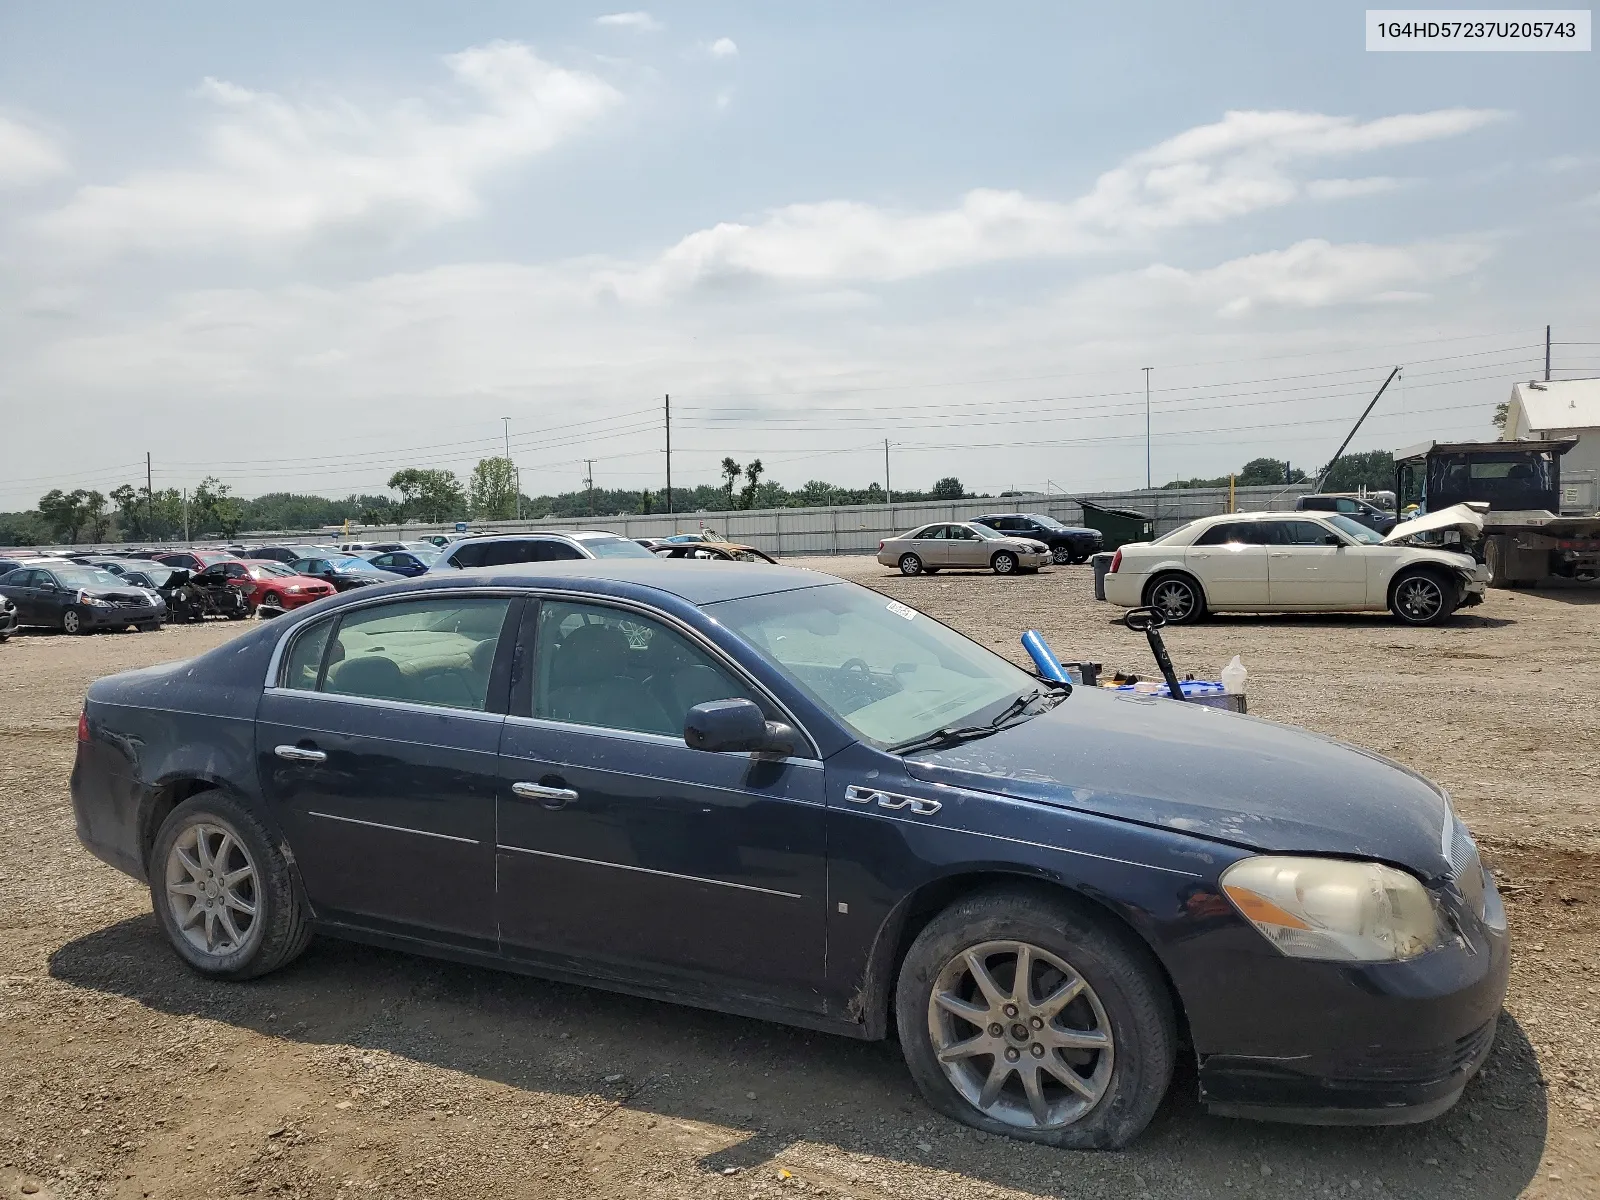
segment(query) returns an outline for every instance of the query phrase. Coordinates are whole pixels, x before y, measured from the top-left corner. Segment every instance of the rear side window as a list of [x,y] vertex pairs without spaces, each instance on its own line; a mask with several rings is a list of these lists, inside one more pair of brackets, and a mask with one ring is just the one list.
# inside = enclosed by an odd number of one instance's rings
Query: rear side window
[[491,671],[510,600],[502,597],[443,597],[374,606],[351,613],[341,621],[326,655],[328,664],[320,690],[332,694],[482,711],[487,705]]
[[484,558],[483,553],[486,547],[481,543],[461,546],[450,557],[448,561],[454,566],[461,569],[468,569],[484,565]]
[[1301,497],[1300,507],[1304,510],[1329,510],[1335,507],[1334,501],[1326,497],[1314,496]]
[[1219,545],[1233,543],[1256,544],[1253,528],[1248,523],[1235,522],[1214,525],[1202,533],[1193,544],[1197,546]]
[[316,690],[323,655],[332,626],[332,621],[323,621],[297,635],[291,645],[288,657],[283,670],[281,686],[298,690]]

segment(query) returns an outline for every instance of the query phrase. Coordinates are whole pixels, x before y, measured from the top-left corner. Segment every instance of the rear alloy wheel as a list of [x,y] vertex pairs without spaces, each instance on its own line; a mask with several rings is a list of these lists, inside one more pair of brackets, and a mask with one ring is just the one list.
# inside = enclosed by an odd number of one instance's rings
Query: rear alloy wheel
[[177,806],[163,823],[152,849],[149,874],[153,907],[174,948],[189,965],[201,973],[219,978],[248,979],[273,971],[299,955],[311,936],[310,918],[283,853],[272,842],[264,828],[246,808],[218,792],[204,792]]
[[905,576],[915,576],[921,574],[925,567],[919,556],[913,553],[908,553],[900,557],[898,564],[900,572]]
[[86,632],[86,628],[79,614],[74,610],[69,608],[62,613],[62,630],[69,635],[78,635]]
[[1146,1127],[1168,1089],[1176,1053],[1175,1019],[1167,992],[1134,939],[1038,891],[1006,889],[964,897],[935,918],[913,942],[896,985],[896,1021],[908,1066],[925,1097],[937,1110],[982,1130],[1069,1148],[1116,1148],[1126,1145]]
[[1019,564],[1017,556],[1010,551],[999,551],[992,557],[991,564],[994,572],[998,575],[1011,575],[1017,572]]
[[1203,597],[1198,584],[1190,577],[1178,574],[1160,576],[1150,584],[1146,594],[1146,605],[1161,610],[1168,624],[1184,624],[1198,620],[1205,610]]
[[1066,565],[1073,561],[1073,559],[1070,547],[1065,545],[1059,545],[1052,548],[1051,555],[1053,564],[1058,565]]
[[1445,581],[1437,572],[1425,569],[1415,569],[1401,574],[1392,587],[1390,597],[1390,611],[1399,620],[1412,626],[1427,626],[1442,623],[1454,612],[1455,602]]

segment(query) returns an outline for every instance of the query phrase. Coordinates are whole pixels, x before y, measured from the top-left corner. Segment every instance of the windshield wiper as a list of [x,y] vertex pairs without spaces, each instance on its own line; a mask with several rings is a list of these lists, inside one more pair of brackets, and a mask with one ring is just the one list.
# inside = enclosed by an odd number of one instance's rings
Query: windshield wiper
[[[888,749],[890,753],[905,754],[920,750],[973,740],[999,732],[1014,718],[1024,713],[1027,708],[1046,694],[1042,687],[1017,697],[990,721],[981,725],[942,728],[916,738],[892,745]],[[1052,694],[1064,699],[1064,693],[1057,692]]]

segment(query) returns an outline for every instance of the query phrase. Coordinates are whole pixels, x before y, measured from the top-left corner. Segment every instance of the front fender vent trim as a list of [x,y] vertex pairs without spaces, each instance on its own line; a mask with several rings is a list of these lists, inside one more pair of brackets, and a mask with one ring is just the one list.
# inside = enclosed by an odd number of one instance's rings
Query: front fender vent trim
[[880,808],[892,811],[907,810],[918,816],[933,816],[943,807],[940,801],[898,794],[856,785],[848,785],[845,792],[845,799],[852,803],[864,805],[876,804]]

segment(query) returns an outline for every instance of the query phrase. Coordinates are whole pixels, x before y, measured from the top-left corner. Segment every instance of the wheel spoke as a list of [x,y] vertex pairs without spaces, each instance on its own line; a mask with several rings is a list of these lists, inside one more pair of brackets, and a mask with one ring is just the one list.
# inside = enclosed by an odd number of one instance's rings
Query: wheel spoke
[[943,1048],[938,1051],[938,1057],[941,1062],[949,1062],[984,1054],[997,1054],[997,1049],[993,1040],[985,1033]]
[[255,872],[253,865],[247,865],[222,876],[222,884],[231,890],[247,878],[253,879]]
[[990,1019],[990,1010],[986,1007],[966,1001],[948,992],[941,991],[934,994],[934,1002],[943,1010],[973,1025],[982,1026]]
[[226,891],[223,897],[225,908],[237,911],[245,915],[253,917],[256,913],[255,904],[242,898],[231,891]]
[[230,851],[234,844],[231,835],[224,831],[213,856],[213,863],[216,870],[220,871],[225,869]]
[[198,900],[202,898],[203,892],[199,884],[191,880],[184,882],[169,884],[167,889],[170,894],[184,895]]
[[1013,979],[1012,992],[1014,998],[1020,1005],[1030,1005],[1032,991],[1031,978],[1033,961],[1031,947],[1025,943],[1018,944],[1015,971]]
[[1019,1070],[1025,1093],[1036,1124],[1042,1126],[1048,1124],[1049,1108],[1043,1093],[1039,1072],[1040,1068],[1035,1064]]
[[236,949],[242,940],[242,936],[233,918],[231,911],[226,907],[222,907],[218,912],[218,919],[228,937],[229,949]]
[[216,918],[215,911],[207,908],[204,912],[204,933],[207,951],[214,951],[216,943]]
[[1053,1051],[1046,1056],[1042,1063],[1043,1067],[1054,1077],[1085,1100],[1093,1101],[1097,1097],[1094,1089],[1066,1063],[1058,1058]]
[[208,871],[213,870],[214,862],[208,843],[208,827],[199,825],[196,829],[196,851],[199,862],[202,869]]
[[187,929],[194,925],[205,913],[204,905],[197,900],[182,917],[180,924],[180,929]]
[[181,846],[175,846],[174,851],[185,869],[197,880],[204,876],[204,868],[199,862],[188,850]]
[[1015,1068],[1002,1057],[997,1054],[983,1086],[978,1103],[979,1107],[985,1109],[991,1108],[997,1101],[1008,1077]]
[[1035,1007],[1036,1014],[1049,1022],[1082,993],[1085,983],[1081,977],[1074,977],[1066,982],[1054,992]]
[[1008,1000],[1007,995],[990,973],[982,958],[969,950],[964,956],[966,964],[976,984],[993,1007],[999,1007]]
[[1064,1049],[1102,1050],[1110,1046],[1110,1039],[1103,1031],[1095,1030],[1091,1031],[1065,1030],[1055,1027],[1048,1027],[1046,1033],[1048,1040],[1057,1047]]

